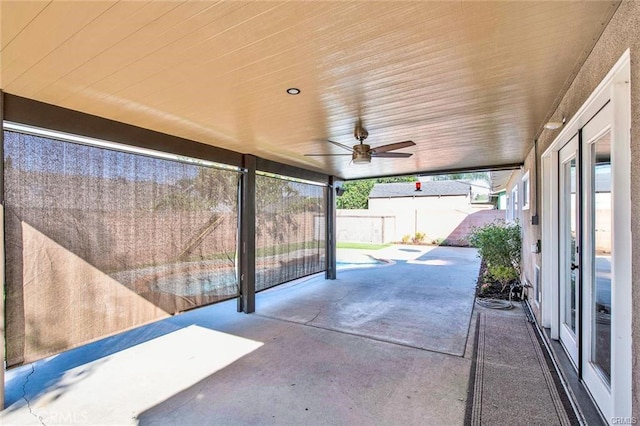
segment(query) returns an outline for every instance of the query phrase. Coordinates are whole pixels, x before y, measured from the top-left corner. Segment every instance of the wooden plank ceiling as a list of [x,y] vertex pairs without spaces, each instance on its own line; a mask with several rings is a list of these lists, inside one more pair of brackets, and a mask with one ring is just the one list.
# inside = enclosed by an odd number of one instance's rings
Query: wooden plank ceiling
[[[521,163],[560,94],[564,91],[617,7],[617,2],[372,2],[114,1],[1,1],[1,87],[5,92],[313,170],[348,178],[414,173]],[[361,117],[370,135],[367,142],[373,146],[411,139],[418,145],[401,151],[415,153],[408,159],[374,158],[370,165],[350,164],[350,157],[304,157],[305,153],[339,153],[342,149],[323,141],[328,138],[346,145],[354,144],[353,125]],[[288,87],[299,87],[301,94],[293,97],[285,92]]]

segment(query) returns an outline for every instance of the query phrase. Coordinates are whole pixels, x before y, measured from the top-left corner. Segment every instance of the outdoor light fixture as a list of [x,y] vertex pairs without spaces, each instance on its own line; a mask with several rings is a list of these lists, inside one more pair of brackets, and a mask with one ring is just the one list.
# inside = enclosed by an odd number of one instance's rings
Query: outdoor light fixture
[[352,160],[353,164],[367,164],[371,163],[371,156],[368,156],[354,152],[352,155]]
[[361,143],[360,144],[353,146],[352,159],[353,164],[367,164],[371,162],[370,145]]
[[557,129],[561,127],[565,124],[566,120],[566,118],[564,117],[562,117],[562,121],[551,121],[547,122],[544,126],[545,129],[553,130]]
[[286,89],[286,92],[291,95],[297,95],[301,93],[301,90],[297,88],[292,88],[294,87]]

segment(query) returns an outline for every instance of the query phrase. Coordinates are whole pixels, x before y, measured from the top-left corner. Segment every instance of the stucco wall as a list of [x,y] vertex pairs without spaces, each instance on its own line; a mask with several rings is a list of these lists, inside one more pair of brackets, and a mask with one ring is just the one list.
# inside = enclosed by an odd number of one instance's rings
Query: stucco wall
[[369,198],[369,212],[382,216],[391,216],[395,218],[393,233],[386,232],[387,242],[400,241],[407,236],[412,237],[418,232],[426,234],[425,242],[433,242],[446,240],[446,244],[459,245],[466,245],[464,236],[465,232],[456,232],[457,228],[471,215],[479,211],[493,209],[493,205],[471,204],[469,195],[460,195],[456,196],[433,196],[413,197]]
[[493,221],[504,218],[504,211],[495,210],[488,206],[470,206],[464,209],[428,209],[424,210],[406,209],[337,210],[336,232],[338,242],[386,243],[399,242],[406,236],[412,239],[418,231],[425,234],[424,243],[441,242],[448,245],[468,246],[467,235],[474,226],[480,226]]
[[[552,115],[553,120],[558,120],[565,116],[568,122],[596,88],[627,48],[630,48],[631,60],[631,197],[632,212],[631,219],[632,241],[632,302],[634,314],[632,320],[632,355],[633,413],[636,419],[640,419],[640,239],[640,143],[640,99],[640,39],[638,33],[640,26],[640,2],[623,2],[618,9],[597,43]],[[533,264],[540,261],[540,255],[530,253],[530,242],[541,238],[540,226],[531,225],[531,215],[537,210],[533,204],[531,209],[522,213],[522,222],[524,229],[523,253],[525,258],[523,274],[527,277],[533,277]],[[538,140],[537,157],[546,150],[557,135],[558,131],[543,131]],[[532,195],[539,184],[539,177],[531,175]],[[525,169],[532,169],[533,150],[525,163]],[[543,244],[554,244],[543,240]]]
[[[540,215],[536,192],[538,187],[535,183],[537,180],[535,158],[535,151],[533,148],[526,157],[521,174],[514,174],[516,178],[516,183],[522,186],[521,176],[528,172],[530,185],[529,206],[529,210],[521,210],[519,219],[522,226],[522,278],[526,283],[534,285],[534,269],[536,264],[541,266],[541,257],[539,253],[534,253],[532,247],[540,237],[540,225],[533,225],[532,220],[535,215]],[[531,303],[532,308],[539,322],[541,322],[540,310],[538,305],[532,302],[536,299],[532,287],[526,288],[527,296]],[[509,185],[512,186],[512,181]]]

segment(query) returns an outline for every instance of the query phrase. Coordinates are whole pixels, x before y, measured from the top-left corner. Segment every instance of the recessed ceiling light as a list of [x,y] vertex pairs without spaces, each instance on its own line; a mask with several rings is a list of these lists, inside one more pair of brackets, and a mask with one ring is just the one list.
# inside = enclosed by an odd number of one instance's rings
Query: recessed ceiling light
[[292,95],[296,95],[300,94],[301,90],[297,88],[289,88],[285,91],[289,94]]

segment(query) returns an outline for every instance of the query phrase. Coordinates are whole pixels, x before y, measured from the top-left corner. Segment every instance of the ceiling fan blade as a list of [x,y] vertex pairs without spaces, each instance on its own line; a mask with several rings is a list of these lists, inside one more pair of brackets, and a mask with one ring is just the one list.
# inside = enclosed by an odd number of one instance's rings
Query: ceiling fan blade
[[331,143],[344,149],[348,150],[349,152],[353,152],[353,148],[331,140],[327,140],[327,142]]
[[412,156],[414,154],[410,153],[401,153],[385,152],[379,153],[375,152],[371,152],[371,156],[377,158],[407,158]]
[[344,154],[304,154],[304,156],[352,156],[352,154],[346,153]]
[[417,145],[412,141],[402,141],[404,142],[400,142],[384,145],[377,147],[371,149],[371,152],[380,153],[394,150],[401,149],[407,147]]

